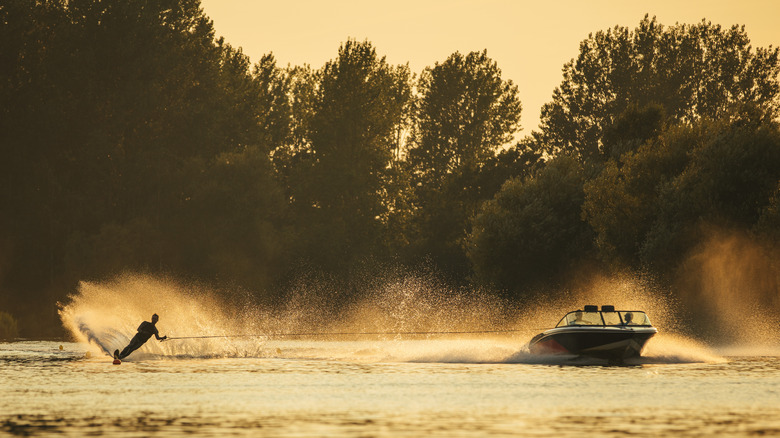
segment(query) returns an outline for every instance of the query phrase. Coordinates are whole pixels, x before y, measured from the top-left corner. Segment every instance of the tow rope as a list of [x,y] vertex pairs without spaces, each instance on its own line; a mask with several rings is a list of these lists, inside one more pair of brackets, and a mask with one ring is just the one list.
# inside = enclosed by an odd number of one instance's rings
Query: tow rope
[[169,337],[165,340],[201,339],[218,338],[274,338],[297,337],[349,336],[375,336],[386,335],[390,336],[401,335],[443,335],[466,334],[474,334],[509,333],[520,332],[520,330],[479,330],[475,331],[418,331],[396,332],[316,332],[282,333],[251,334],[237,335],[214,335],[192,336]]

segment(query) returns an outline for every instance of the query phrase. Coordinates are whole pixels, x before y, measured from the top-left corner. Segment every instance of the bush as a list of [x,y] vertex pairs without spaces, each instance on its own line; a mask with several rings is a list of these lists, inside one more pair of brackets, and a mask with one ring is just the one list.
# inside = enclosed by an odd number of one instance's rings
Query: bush
[[16,320],[9,314],[5,312],[0,311],[0,339],[12,339],[18,337],[18,325]]

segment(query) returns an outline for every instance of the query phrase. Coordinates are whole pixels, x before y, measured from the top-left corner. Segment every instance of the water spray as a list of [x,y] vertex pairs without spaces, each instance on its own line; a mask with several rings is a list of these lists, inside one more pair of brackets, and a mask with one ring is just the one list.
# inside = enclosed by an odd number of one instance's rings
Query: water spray
[[[126,275],[111,281],[96,283],[82,282],[79,288],[59,310],[63,323],[76,341],[94,346],[93,353],[101,352],[111,356],[113,351],[126,345],[141,321],[156,313],[161,315],[162,330],[169,333],[171,328],[186,336],[169,336],[165,342],[146,343],[141,353],[158,357],[273,357],[273,351],[280,355],[279,344],[285,349],[285,357],[427,361],[524,362],[528,353],[525,343],[543,327],[548,328],[559,318],[562,312],[579,306],[584,302],[612,302],[626,307],[648,309],[655,326],[664,327],[664,333],[673,332],[676,323],[665,296],[634,281],[608,278],[575,289],[556,300],[533,303],[520,309],[504,307],[502,302],[488,295],[466,295],[455,293],[414,276],[381,284],[364,299],[344,306],[336,314],[322,301],[323,293],[313,285],[290,298],[284,307],[269,309],[257,305],[228,302],[218,293],[209,289],[148,276]],[[662,337],[648,346],[652,355],[672,362],[691,347]],[[696,353],[694,359],[708,360],[709,356]],[[279,345],[269,346],[266,341],[278,341]],[[383,341],[367,343],[362,341],[375,339]],[[291,342],[284,348],[284,340]]]

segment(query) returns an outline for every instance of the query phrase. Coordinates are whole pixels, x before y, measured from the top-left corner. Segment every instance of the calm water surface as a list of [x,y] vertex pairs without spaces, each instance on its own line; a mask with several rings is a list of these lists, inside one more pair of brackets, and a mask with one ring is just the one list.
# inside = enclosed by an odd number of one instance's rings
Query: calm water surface
[[[376,342],[333,343],[321,342],[266,345],[267,354],[254,352],[251,357],[213,358],[182,355],[174,357],[146,354],[115,367],[109,358],[96,354],[86,358],[88,348],[81,344],[39,341],[0,343],[0,435],[117,436],[164,436],[193,433],[202,436],[518,436],[694,436],[717,435],[727,436],[780,435],[780,357],[728,357],[723,360],[688,363],[655,361],[629,366],[578,365],[535,362],[521,352],[495,364],[469,359],[470,343],[440,344],[435,352],[401,360],[377,353]],[[421,348],[419,344],[394,344],[393,348]]]

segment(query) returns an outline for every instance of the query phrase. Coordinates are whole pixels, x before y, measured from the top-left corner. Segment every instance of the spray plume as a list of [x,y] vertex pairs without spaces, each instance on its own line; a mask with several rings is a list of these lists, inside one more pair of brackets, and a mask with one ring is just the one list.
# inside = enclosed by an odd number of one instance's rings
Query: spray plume
[[[646,310],[663,334],[648,347],[652,360],[679,362],[716,360],[715,356],[684,338],[665,335],[677,325],[669,298],[630,277],[619,278],[593,277],[550,300],[515,308],[488,292],[455,290],[447,287],[432,273],[394,272],[382,277],[364,278],[362,299],[347,300],[334,283],[322,278],[308,277],[291,290],[281,308],[270,309],[244,301],[224,298],[225,293],[197,285],[184,285],[171,280],[128,274],[107,282],[97,283],[83,282],[67,304],[61,306],[60,315],[64,325],[76,340],[107,353],[125,346],[141,321],[149,319],[154,312],[160,314],[159,331],[171,337],[207,336],[225,336],[220,338],[174,340],[161,343],[150,340],[130,360],[150,355],[156,358],[173,357],[264,357],[338,359],[364,361],[453,362],[482,363],[539,362],[527,352],[527,342],[535,334],[554,325],[567,312],[587,304],[612,304],[621,309]],[[335,336],[312,339],[274,338],[275,333],[387,333],[371,337]],[[453,336],[424,335],[410,337],[396,334],[412,332],[478,332],[487,330],[507,330],[502,334],[460,334]]]
[[778,354],[780,337],[780,271],[776,262],[778,254],[772,255],[771,250],[751,236],[743,232],[711,228],[704,231],[706,238],[692,252],[679,269],[676,287],[680,292],[682,301],[690,316],[693,330],[713,344],[730,354],[749,355]]
[[[349,302],[338,296],[332,283],[310,278],[289,293],[284,305],[274,309],[223,298],[224,293],[196,285],[182,285],[170,280],[141,275],[125,274],[111,281],[99,283],[82,282],[77,293],[71,296],[68,303],[61,305],[60,316],[64,326],[75,339],[107,354],[114,350],[123,348],[135,333],[139,323],[150,318],[154,312],[160,315],[159,329],[161,334],[173,337],[208,336],[203,339],[173,340],[161,343],[151,340],[130,358],[151,355],[158,357],[278,357],[283,343],[285,357],[346,358],[359,349],[361,358],[410,361],[433,357],[447,357],[479,362],[501,360],[494,352],[487,357],[478,352],[492,347],[477,347],[477,340],[467,347],[468,355],[457,353],[467,340],[448,340],[433,344],[422,340],[431,336],[401,337],[392,333],[445,331],[496,330],[502,328],[500,305],[486,294],[476,294],[466,297],[445,288],[433,286],[423,277],[381,278],[362,300]],[[317,337],[317,342],[293,339],[275,340],[274,335],[292,333],[368,333],[387,332],[368,341],[355,342],[360,338],[348,336]],[[505,357],[526,340],[513,338],[508,341],[513,347],[501,350]],[[381,351],[371,349],[378,339],[383,346]],[[338,342],[322,343],[323,339],[331,341],[350,341],[348,347]],[[366,351],[375,352],[367,356]]]

